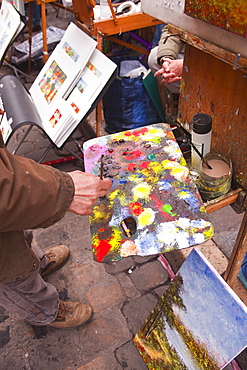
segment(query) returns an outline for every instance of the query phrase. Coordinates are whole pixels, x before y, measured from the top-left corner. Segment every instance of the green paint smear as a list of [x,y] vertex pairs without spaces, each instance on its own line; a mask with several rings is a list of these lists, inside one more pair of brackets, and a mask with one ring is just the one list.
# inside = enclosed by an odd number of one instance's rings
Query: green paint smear
[[173,216],[176,216],[176,214],[172,213],[172,206],[168,204],[166,204],[162,206],[162,210],[167,213]]

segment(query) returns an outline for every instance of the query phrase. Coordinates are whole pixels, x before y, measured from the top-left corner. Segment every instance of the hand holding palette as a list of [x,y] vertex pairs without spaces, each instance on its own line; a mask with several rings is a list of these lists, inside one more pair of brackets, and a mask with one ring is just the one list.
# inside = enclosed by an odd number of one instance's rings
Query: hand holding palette
[[103,176],[112,179],[112,187],[109,193],[94,206],[90,220],[93,252],[95,260],[99,262],[112,262],[131,255],[145,256],[164,252],[174,249],[179,249],[202,243],[213,236],[213,227],[207,218],[206,211],[197,188],[189,176],[189,172],[185,160],[175,139],[169,125],[161,123],[92,139],[84,143],[84,152],[85,170],[98,176],[100,175],[103,160]]

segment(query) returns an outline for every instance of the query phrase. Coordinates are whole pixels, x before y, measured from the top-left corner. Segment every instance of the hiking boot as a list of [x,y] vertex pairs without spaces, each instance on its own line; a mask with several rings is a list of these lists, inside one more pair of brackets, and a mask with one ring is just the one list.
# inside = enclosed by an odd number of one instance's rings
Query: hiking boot
[[92,309],[90,306],[77,302],[65,301],[59,300],[59,307],[56,319],[51,323],[46,326],[50,326],[58,328],[68,328],[77,327],[87,322],[91,318],[92,314]]
[[66,262],[68,260],[69,254],[69,249],[67,246],[63,245],[59,245],[49,248],[45,253],[45,257],[47,262],[46,266],[42,269],[40,273],[42,277],[43,277],[57,270],[63,266]]

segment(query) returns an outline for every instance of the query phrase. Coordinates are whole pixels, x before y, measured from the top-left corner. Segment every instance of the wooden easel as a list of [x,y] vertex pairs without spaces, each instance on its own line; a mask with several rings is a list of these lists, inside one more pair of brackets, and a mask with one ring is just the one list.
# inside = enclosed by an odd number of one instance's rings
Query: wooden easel
[[[102,41],[104,37],[116,43],[127,47],[140,53],[148,55],[150,53],[145,49],[132,44],[122,41],[112,35],[121,34],[121,33],[153,26],[163,23],[163,22],[155,18],[141,12],[128,15],[121,15],[117,16],[115,13],[114,8],[117,4],[112,5],[111,0],[107,0],[111,12],[112,18],[101,20],[95,20],[93,11],[95,4],[94,0],[73,0],[73,5],[75,13],[75,17],[78,26],[82,28],[86,33],[97,38],[98,45],[98,49],[102,51]],[[100,125],[102,117],[102,103],[99,103],[96,109],[96,136],[100,136]]]
[[[246,290],[237,278],[241,264],[247,250],[247,191],[247,158],[246,154],[247,136],[246,122],[247,108],[246,100],[247,74],[247,41],[241,32],[235,32],[210,24],[209,19],[201,20],[203,15],[198,11],[198,18],[186,15],[184,11],[184,3],[173,1],[173,9],[165,2],[160,1],[160,6],[148,0],[142,0],[142,8],[146,13],[157,17],[170,25],[170,33],[182,39],[186,44],[179,105],[179,120],[184,127],[188,128],[193,116],[197,113],[203,112],[211,115],[213,123],[211,151],[226,153],[232,159],[235,176],[240,187],[221,199],[217,199],[214,204],[206,205],[206,209],[210,213],[227,205],[232,204],[233,209],[239,213],[245,212],[236,242],[231,255],[224,277],[226,281],[247,305],[247,295]],[[241,15],[241,5],[238,9]],[[222,7],[222,13],[226,9]],[[227,24],[235,27],[235,25]]]
[[[170,32],[179,36],[182,40],[186,42],[186,49],[184,61],[184,67],[182,79],[182,90],[180,96],[180,121],[187,123],[191,122],[192,118],[198,111],[198,102],[200,103],[200,112],[206,112],[212,116],[213,123],[212,151],[226,153],[232,158],[235,175],[239,181],[240,187],[235,191],[206,208],[209,213],[228,205],[236,202],[241,194],[243,200],[242,207],[245,211],[241,226],[225,273],[224,278],[228,284],[247,305],[247,292],[237,277],[244,257],[247,252],[247,221],[246,198],[245,190],[247,185],[246,171],[247,167],[247,159],[245,154],[245,149],[247,144],[246,133],[246,125],[245,118],[247,114],[247,106],[245,98],[246,85],[247,59],[241,56],[239,58],[233,53],[227,51],[178,28],[170,25]],[[235,113],[241,111],[240,115]]]

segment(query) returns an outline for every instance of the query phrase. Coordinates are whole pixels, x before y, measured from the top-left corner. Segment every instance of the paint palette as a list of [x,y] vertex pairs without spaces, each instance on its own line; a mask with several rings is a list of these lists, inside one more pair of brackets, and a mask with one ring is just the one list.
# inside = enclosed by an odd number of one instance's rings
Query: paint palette
[[204,242],[213,236],[213,228],[207,217],[206,211],[196,186],[189,176],[189,170],[169,125],[161,123],[92,139],[84,143],[84,152],[85,170],[98,176],[101,172],[101,164],[103,155],[103,176],[112,179],[112,187],[107,195],[99,200],[94,207],[90,220],[93,254],[96,261],[101,262],[112,262],[131,255],[145,256],[188,247]]

